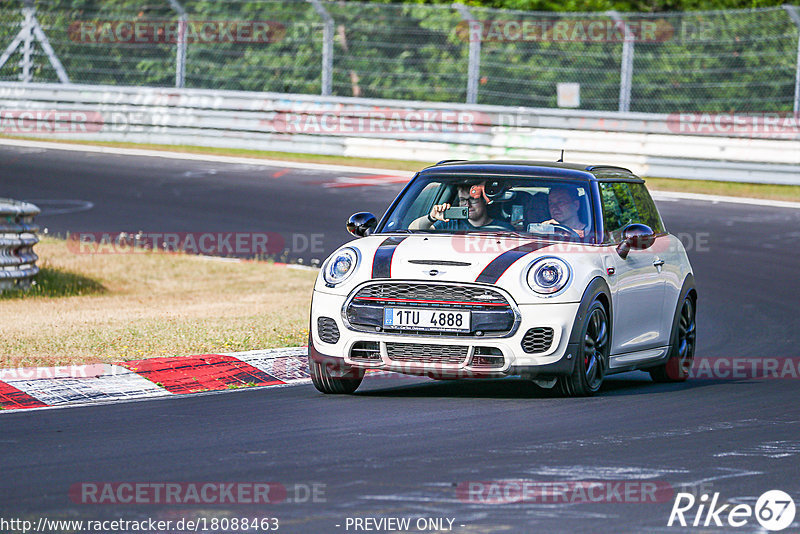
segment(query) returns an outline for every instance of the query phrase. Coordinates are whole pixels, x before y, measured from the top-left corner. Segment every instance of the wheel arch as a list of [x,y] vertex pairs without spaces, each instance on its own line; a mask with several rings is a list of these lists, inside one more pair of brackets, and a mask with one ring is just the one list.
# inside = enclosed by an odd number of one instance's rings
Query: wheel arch
[[688,273],[683,282],[678,298],[673,315],[673,319],[671,324],[670,343],[670,347],[675,343],[675,325],[678,323],[682,305],[685,298],[690,297],[694,308],[695,316],[697,311],[697,302],[698,296],[694,278],[692,273]]
[[596,300],[600,301],[603,305],[605,309],[609,323],[609,345],[612,341],[614,328],[613,315],[613,305],[610,288],[606,280],[599,276],[597,276],[590,281],[582,296],[578,310],[572,328],[568,343],[571,344],[576,344],[580,342],[580,325],[590,305]]

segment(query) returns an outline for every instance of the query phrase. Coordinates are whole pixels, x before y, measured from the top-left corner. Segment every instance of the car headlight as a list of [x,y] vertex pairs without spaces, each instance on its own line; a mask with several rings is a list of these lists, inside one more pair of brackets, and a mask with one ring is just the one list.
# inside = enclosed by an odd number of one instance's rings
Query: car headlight
[[556,293],[565,287],[569,280],[570,276],[570,269],[567,263],[557,258],[551,257],[537,259],[530,267],[527,274],[527,282],[530,288],[537,293],[547,295]]
[[356,249],[347,247],[338,251],[332,256],[328,260],[323,269],[323,278],[326,284],[333,286],[339,284],[345,280],[355,271],[359,261],[359,255]]

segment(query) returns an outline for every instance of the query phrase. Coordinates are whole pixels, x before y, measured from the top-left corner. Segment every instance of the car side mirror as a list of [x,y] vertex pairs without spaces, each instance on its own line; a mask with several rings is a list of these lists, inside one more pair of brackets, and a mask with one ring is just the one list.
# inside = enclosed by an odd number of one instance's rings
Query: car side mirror
[[623,239],[616,249],[619,255],[622,259],[626,258],[631,249],[637,249],[641,250],[649,248],[655,241],[655,235],[653,231],[649,226],[643,224],[635,223],[627,226],[623,229],[622,235]]
[[367,237],[377,226],[378,222],[376,217],[372,213],[366,212],[360,212],[352,215],[348,220],[346,224],[347,231],[355,237]]

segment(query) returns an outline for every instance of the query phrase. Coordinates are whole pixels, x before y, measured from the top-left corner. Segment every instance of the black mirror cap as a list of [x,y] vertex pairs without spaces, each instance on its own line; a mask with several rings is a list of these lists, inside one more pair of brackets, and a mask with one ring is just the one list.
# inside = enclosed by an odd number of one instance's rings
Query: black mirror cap
[[653,245],[656,237],[652,229],[648,225],[637,223],[633,223],[624,228],[622,236],[623,240],[616,249],[618,253],[624,260],[632,248],[641,250],[646,249]]
[[346,224],[347,231],[355,237],[367,237],[377,226],[378,222],[376,217],[372,213],[366,212],[360,212],[352,215],[348,220]]

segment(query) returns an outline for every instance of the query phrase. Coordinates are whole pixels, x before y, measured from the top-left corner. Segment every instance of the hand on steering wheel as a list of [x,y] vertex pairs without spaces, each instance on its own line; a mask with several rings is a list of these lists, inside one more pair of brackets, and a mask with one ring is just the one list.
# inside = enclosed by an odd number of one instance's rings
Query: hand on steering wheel
[[553,219],[545,221],[543,223],[552,225],[555,229],[567,234],[567,236],[575,238],[579,240],[583,239],[577,231],[570,227],[560,223]]

